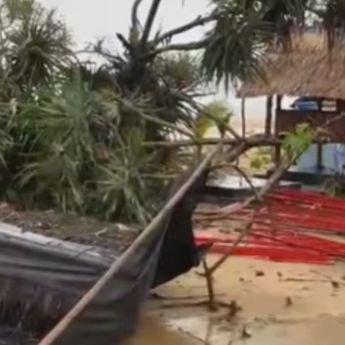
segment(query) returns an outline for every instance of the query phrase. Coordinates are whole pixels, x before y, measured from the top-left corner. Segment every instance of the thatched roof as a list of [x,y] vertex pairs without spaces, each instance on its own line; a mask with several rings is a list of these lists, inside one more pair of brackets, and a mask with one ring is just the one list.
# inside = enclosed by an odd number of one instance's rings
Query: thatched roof
[[238,96],[243,97],[254,97],[268,95],[310,96],[337,99],[345,99],[345,39],[338,40],[330,52],[328,41],[325,34],[315,33],[306,33],[294,36],[290,49],[284,51],[283,49],[272,51],[267,60],[261,66],[265,77],[264,79],[257,76],[243,83],[238,92]]

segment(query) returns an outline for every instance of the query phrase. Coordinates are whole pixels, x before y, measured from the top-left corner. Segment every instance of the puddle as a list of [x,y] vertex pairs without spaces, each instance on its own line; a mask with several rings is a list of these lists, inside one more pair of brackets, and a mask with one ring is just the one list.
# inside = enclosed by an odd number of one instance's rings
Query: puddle
[[345,320],[330,316],[321,316],[315,320],[308,322],[300,322],[296,323],[279,325],[275,324],[270,325],[260,331],[253,333],[252,338],[246,340],[232,342],[232,345],[314,345],[343,345],[345,333],[344,328],[345,324]]
[[155,344],[174,345],[222,344],[227,345],[292,345],[343,345],[345,334],[345,319],[326,315],[311,321],[305,321],[276,323],[274,322],[264,325],[259,323],[251,328],[246,329],[247,334],[243,335],[243,329],[240,331],[225,332],[220,326],[220,324],[206,324],[197,318],[188,320],[184,319],[183,323],[194,327],[194,331],[185,334],[182,329],[175,331],[169,330],[169,326],[165,326],[159,323],[156,319],[149,317],[142,321],[136,335],[123,345],[151,345]]
[[142,319],[135,335],[123,345],[151,345],[155,344],[174,345],[194,345],[198,344],[197,342],[177,331],[169,330],[168,327],[163,325],[159,323],[158,319],[155,319],[149,316],[142,317]]

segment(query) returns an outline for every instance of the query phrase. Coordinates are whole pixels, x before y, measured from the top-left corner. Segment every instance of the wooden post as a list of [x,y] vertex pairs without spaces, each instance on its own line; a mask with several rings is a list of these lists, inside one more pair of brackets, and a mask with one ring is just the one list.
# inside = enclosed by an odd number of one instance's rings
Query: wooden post
[[245,138],[246,136],[246,122],[245,105],[245,101],[246,101],[245,97],[243,97],[241,103],[241,113],[242,129],[242,137]]
[[265,134],[266,136],[270,136],[271,135],[272,123],[272,96],[268,96],[266,100],[266,111],[265,128]]
[[281,95],[277,95],[277,110],[281,110],[282,109],[281,106],[282,100],[282,96]]
[[275,146],[275,153],[274,162],[277,166],[281,160],[281,145],[279,144]]
[[318,142],[317,145],[317,170],[321,170],[323,167],[323,147],[322,143]]
[[[281,109],[281,105],[282,97],[283,96],[277,95],[276,102],[275,125],[275,137],[278,138],[279,138],[278,128],[277,123],[279,120],[279,114]],[[280,144],[275,146],[275,154],[274,161],[276,165],[280,163],[281,159],[281,146]]]

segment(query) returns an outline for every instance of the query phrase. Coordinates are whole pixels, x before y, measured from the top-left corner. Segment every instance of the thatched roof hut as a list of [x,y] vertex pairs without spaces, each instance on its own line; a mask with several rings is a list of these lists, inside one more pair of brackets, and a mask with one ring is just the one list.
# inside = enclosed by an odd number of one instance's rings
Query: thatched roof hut
[[266,61],[262,64],[261,68],[264,74],[264,79],[258,76],[252,78],[243,83],[238,92],[238,97],[251,97],[280,95],[297,96],[311,96],[323,98],[338,99],[345,99],[345,39],[339,39],[330,50],[326,34],[316,33],[295,34],[292,40],[289,49],[273,49]]
[[[331,46],[325,32],[306,32],[294,34],[288,47],[271,47],[267,57],[260,67],[261,75],[253,76],[242,84],[237,93],[238,97],[246,98],[251,97],[267,96],[267,108],[265,127],[265,134],[271,135],[273,126],[273,135],[278,136],[294,130],[299,123],[307,123],[314,129],[325,129],[327,140],[334,143],[345,142],[345,117],[340,115],[345,111],[345,37],[338,37]],[[308,110],[296,107],[292,109],[282,109],[281,96],[312,97],[317,104],[316,108]],[[314,139],[318,146],[317,161],[318,166],[322,166],[322,145],[318,137]],[[276,147],[276,161],[280,161],[280,147]],[[276,96],[276,108],[273,113],[273,96]]]

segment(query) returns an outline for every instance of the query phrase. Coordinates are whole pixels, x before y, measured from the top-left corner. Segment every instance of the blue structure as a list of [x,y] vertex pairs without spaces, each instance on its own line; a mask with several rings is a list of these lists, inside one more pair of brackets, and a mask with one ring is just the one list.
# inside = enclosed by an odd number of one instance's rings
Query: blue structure
[[[334,143],[336,144],[325,144],[321,146],[322,154],[322,167],[318,167],[317,156],[318,145],[314,144],[305,152],[302,155],[299,159],[294,170],[301,171],[312,168],[317,169],[321,168],[327,170],[331,170],[339,173],[345,171],[345,144]],[[295,101],[292,105],[293,108],[300,111],[318,110],[318,101],[316,98],[308,97],[301,97]]]

